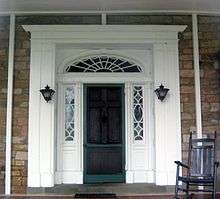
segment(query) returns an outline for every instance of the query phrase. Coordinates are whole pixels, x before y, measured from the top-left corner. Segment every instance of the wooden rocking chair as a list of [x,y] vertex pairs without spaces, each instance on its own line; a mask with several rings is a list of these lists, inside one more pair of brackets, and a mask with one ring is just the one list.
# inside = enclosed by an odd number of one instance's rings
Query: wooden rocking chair
[[[189,144],[188,159],[188,163],[187,165],[179,161],[174,161],[177,165],[176,179],[175,194],[175,198],[179,198],[178,191],[182,191],[186,193],[186,198],[189,198],[189,192],[212,192],[212,198],[215,199],[216,197],[217,170],[219,164],[216,160],[216,133],[215,131],[214,138],[210,138],[192,139],[192,132],[190,135]],[[187,169],[187,176],[180,176],[180,167]],[[179,185],[179,182],[182,182],[182,185]]]

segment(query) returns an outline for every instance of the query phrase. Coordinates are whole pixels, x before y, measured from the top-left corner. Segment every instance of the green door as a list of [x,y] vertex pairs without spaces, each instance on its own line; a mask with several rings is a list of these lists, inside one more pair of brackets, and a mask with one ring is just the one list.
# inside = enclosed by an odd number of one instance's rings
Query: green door
[[124,138],[124,98],[123,85],[85,85],[84,92],[85,93],[84,98],[84,130],[85,134],[84,139],[84,183],[118,182],[125,182],[125,171]]

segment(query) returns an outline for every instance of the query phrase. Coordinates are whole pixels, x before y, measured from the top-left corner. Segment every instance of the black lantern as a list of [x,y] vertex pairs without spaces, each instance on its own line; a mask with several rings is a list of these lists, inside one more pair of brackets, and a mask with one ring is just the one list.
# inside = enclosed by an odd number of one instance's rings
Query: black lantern
[[165,88],[162,84],[158,87],[160,88],[158,88],[154,91],[156,94],[159,100],[163,101],[165,98],[169,90],[168,88]]
[[47,85],[45,88],[40,90],[40,91],[44,98],[46,102],[50,102],[48,101],[52,100],[52,97],[54,94],[56,92]]

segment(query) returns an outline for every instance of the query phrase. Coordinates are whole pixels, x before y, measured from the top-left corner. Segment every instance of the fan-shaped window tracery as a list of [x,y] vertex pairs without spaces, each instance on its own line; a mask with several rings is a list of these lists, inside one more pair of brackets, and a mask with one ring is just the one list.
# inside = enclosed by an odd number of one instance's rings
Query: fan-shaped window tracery
[[96,55],[98,56],[93,56],[84,58],[76,61],[72,63],[66,68],[66,72],[129,72],[127,73],[134,72],[142,72],[142,71],[141,67],[136,64],[135,63],[120,57],[115,56],[103,55]]

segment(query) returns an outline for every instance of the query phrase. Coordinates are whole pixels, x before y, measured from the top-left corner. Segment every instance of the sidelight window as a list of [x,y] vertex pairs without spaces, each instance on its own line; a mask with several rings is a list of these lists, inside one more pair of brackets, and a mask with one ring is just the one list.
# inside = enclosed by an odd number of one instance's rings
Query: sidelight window
[[134,136],[134,140],[137,141],[143,140],[144,129],[143,124],[144,121],[143,120],[143,86],[139,85],[135,85],[134,87],[133,85],[133,126]]
[[65,91],[65,141],[72,141],[74,140],[75,126],[74,122],[75,108],[75,95],[74,88],[72,87],[67,87]]

